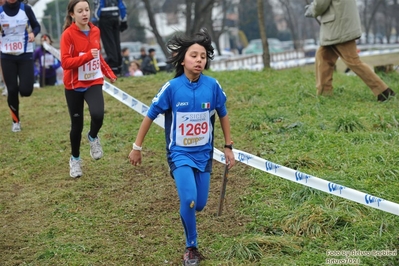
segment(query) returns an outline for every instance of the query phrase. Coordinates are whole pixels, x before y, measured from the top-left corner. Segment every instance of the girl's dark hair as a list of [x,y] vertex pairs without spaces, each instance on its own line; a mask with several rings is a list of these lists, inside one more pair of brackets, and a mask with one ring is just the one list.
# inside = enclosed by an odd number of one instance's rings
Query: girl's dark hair
[[67,29],[72,23],[73,21],[71,15],[69,14],[74,12],[74,7],[75,7],[77,3],[82,2],[87,2],[90,8],[90,4],[88,0],[70,0],[67,7],[67,13],[65,18],[64,27],[63,25],[63,30]]
[[210,60],[212,60],[214,56],[214,49],[212,45],[211,37],[205,28],[203,28],[192,37],[188,37],[184,35],[175,35],[172,39],[167,42],[167,47],[171,52],[172,56],[166,62],[173,65],[176,71],[175,77],[181,76],[184,72],[184,67],[180,64],[183,62],[186,53],[189,47],[194,44],[198,44],[204,47],[206,51],[207,55],[207,61],[204,69],[208,69],[210,65]]
[[49,40],[50,42],[50,46],[53,42],[51,36],[47,34],[42,34],[41,39],[44,38]]

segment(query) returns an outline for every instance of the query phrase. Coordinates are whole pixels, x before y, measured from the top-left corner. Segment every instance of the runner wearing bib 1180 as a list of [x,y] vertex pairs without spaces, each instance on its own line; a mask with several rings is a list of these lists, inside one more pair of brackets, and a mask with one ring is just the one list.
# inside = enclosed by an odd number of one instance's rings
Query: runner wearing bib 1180
[[9,106],[12,119],[12,131],[17,132],[21,130],[19,110],[19,94],[22,97],[28,97],[33,93],[34,77],[33,48],[33,44],[35,37],[40,31],[40,26],[31,7],[16,0],[7,0],[5,4],[0,7],[0,24],[2,36],[1,41],[1,64],[3,73],[4,81],[8,91],[7,101]]

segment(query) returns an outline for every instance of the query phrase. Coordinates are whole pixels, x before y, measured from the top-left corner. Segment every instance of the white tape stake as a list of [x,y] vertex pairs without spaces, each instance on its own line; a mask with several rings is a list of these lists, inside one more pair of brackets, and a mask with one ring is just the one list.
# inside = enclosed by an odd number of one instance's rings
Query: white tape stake
[[[319,190],[336,196],[374,208],[399,216],[399,204],[365,193],[313,176],[307,174],[290,168],[279,165],[256,156],[234,148],[233,152],[236,160],[257,169],[293,182]],[[132,109],[144,116],[147,114],[149,107],[133,97],[106,81],[104,81],[103,90]],[[225,158],[224,153],[214,147],[213,159],[224,164],[225,162]],[[56,57],[60,60],[60,54],[58,50],[44,42],[44,48],[54,55]],[[164,115],[160,115],[153,121],[164,129]]]

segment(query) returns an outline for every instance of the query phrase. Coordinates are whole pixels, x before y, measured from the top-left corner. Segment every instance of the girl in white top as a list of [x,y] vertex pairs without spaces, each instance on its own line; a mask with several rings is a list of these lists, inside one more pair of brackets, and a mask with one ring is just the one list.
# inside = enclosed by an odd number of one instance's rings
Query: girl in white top
[[143,72],[140,69],[140,65],[137,61],[133,61],[130,63],[129,72],[129,76],[133,76],[137,77],[139,76],[143,76]]

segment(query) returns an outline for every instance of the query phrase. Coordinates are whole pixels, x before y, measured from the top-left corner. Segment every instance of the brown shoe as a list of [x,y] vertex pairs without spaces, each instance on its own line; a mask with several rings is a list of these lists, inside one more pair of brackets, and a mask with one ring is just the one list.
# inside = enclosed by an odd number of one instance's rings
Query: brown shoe
[[380,94],[378,96],[377,101],[383,102],[387,100],[392,96],[395,96],[395,92],[393,91],[389,88],[388,88]]

